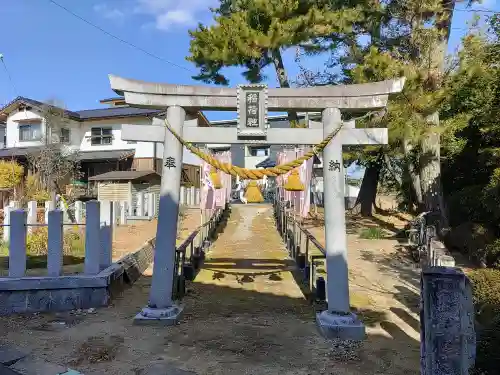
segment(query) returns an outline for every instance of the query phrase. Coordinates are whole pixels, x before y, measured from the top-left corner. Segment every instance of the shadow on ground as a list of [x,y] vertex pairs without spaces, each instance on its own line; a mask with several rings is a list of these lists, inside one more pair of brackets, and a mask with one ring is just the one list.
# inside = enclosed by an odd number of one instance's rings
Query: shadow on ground
[[[53,362],[70,365],[80,371],[91,374],[104,371],[108,374],[137,374],[153,362],[167,362],[171,365],[201,374],[231,374],[238,373],[273,374],[404,374],[419,374],[419,343],[408,336],[396,325],[387,319],[385,312],[370,310],[364,312],[373,319],[367,325],[378,329],[369,329],[367,338],[361,345],[343,344],[332,345],[318,335],[314,320],[314,311],[305,299],[291,298],[247,290],[230,288],[193,282],[188,287],[188,295],[184,298],[185,312],[179,326],[165,328],[133,326],[131,318],[146,304],[151,278],[143,277],[131,288],[123,292],[109,308],[98,309],[97,313],[83,316],[62,330],[60,324],[52,326],[46,322],[54,319],[53,314],[27,317],[0,318],[0,328],[6,340],[15,340],[33,347],[37,355],[45,356]],[[44,344],[48,339],[51,343],[50,347]]]

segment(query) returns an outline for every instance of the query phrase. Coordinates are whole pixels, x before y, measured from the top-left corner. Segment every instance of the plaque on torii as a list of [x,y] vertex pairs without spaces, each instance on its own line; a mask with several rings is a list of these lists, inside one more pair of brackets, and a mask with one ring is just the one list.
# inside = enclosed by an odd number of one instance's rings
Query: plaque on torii
[[[135,107],[157,109],[166,109],[166,120],[171,128],[186,141],[195,144],[217,143],[221,144],[253,143],[282,145],[289,144],[318,145],[329,135],[337,131],[336,135],[323,150],[324,199],[328,310],[317,315],[317,326],[325,337],[360,340],[365,336],[364,326],[350,310],[344,190],[345,186],[342,152],[343,145],[387,144],[387,128],[357,129],[342,122],[342,112],[365,112],[386,108],[389,94],[402,92],[405,78],[363,84],[315,87],[307,88],[267,88],[263,85],[243,85],[235,89],[229,88],[152,83],[110,76],[111,87],[117,94],[124,95],[126,103]],[[176,248],[176,236],[182,163],[182,146],[164,125],[164,119],[158,117],[153,119],[153,125],[122,125],[122,140],[145,142],[162,142],[164,146],[163,164],[159,211],[152,283],[149,304],[135,317],[137,323],[162,321],[166,324],[176,324],[183,309],[172,300],[173,264]],[[309,128],[271,128],[267,122],[267,111],[322,111],[322,122],[309,121]],[[238,127],[198,127],[197,120],[186,120],[186,110],[238,110]]]
[[237,88],[237,135],[239,139],[253,140],[255,141],[262,140],[266,140],[267,130],[268,126],[267,121],[267,85],[239,85]]

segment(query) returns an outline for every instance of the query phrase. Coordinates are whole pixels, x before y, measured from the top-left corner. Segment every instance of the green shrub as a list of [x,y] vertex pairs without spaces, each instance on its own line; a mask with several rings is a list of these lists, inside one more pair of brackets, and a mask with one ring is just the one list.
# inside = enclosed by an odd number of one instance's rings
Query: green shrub
[[496,316],[500,317],[500,270],[494,269],[481,269],[470,272],[468,275],[472,285],[473,293],[473,300],[475,308],[476,319],[479,323],[484,324],[492,321]]
[[499,374],[500,354],[500,316],[499,315],[477,333],[476,354],[475,364],[473,374],[480,375],[490,375]]
[[487,266],[496,268],[500,268],[500,239],[496,239],[493,243],[487,245],[484,251],[484,253],[480,254],[481,258],[484,259],[485,262]]
[[471,282],[473,291],[473,300],[475,308],[475,319],[479,323],[476,327],[476,336],[477,338],[475,367],[472,373],[476,375],[488,375],[499,374],[498,370],[500,361],[500,270],[494,269],[481,269],[467,273]]
[[360,238],[365,239],[382,239],[386,237],[385,233],[382,228],[376,227],[368,227],[370,228],[365,228],[360,231],[359,236]]
[[[38,256],[47,255],[48,245],[48,230],[45,226],[44,228],[39,228],[35,230],[27,236],[27,254],[33,256]],[[64,232],[63,249],[63,255],[80,256],[84,256],[84,235],[78,230],[69,230]]]

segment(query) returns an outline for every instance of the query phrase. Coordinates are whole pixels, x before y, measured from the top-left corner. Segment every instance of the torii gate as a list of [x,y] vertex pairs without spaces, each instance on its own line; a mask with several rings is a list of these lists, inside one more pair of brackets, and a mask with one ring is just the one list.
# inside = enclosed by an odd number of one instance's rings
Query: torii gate
[[[389,94],[401,92],[405,78],[364,84],[302,88],[268,88],[264,85],[241,85],[236,88],[228,88],[151,83],[109,75],[111,86],[116,93],[124,96],[127,104],[135,107],[161,109],[166,109],[166,118],[171,128],[187,141],[193,143],[224,143],[294,144],[317,145],[342,125],[341,112],[377,110],[386,107]],[[342,145],[387,144],[387,128],[355,129],[351,127],[341,129],[323,151],[325,225],[328,310],[317,315],[317,323],[323,335],[330,338],[361,339],[365,334],[364,326],[350,310],[348,276],[342,149]],[[122,125],[122,139],[143,142],[164,142],[164,150],[160,201],[153,273],[149,304],[135,318],[136,323],[160,322],[166,325],[175,324],[184,309],[172,300],[172,288],[182,162],[182,145],[164,125],[161,119],[153,119],[153,125]],[[310,128],[278,129],[270,128],[266,118],[268,111],[322,111],[322,123],[310,121]],[[186,121],[186,109],[197,110],[238,110],[238,126],[234,128],[197,127],[197,119]]]

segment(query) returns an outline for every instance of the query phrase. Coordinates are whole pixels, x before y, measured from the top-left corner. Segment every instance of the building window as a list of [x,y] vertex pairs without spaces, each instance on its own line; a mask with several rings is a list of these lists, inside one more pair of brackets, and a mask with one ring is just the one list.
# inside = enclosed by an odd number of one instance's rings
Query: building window
[[41,129],[41,123],[34,123],[30,124],[27,124],[19,125],[19,140],[22,141],[34,141],[39,140],[42,138]]
[[260,146],[254,147],[256,146],[252,146],[250,147],[249,148],[249,155],[252,156],[262,157],[265,156],[269,156],[270,147]]
[[91,145],[108,145],[112,144],[112,128],[92,128],[91,131]]
[[60,131],[60,135],[59,139],[60,143],[65,144],[69,144],[70,142],[70,130],[66,128],[61,128]]

